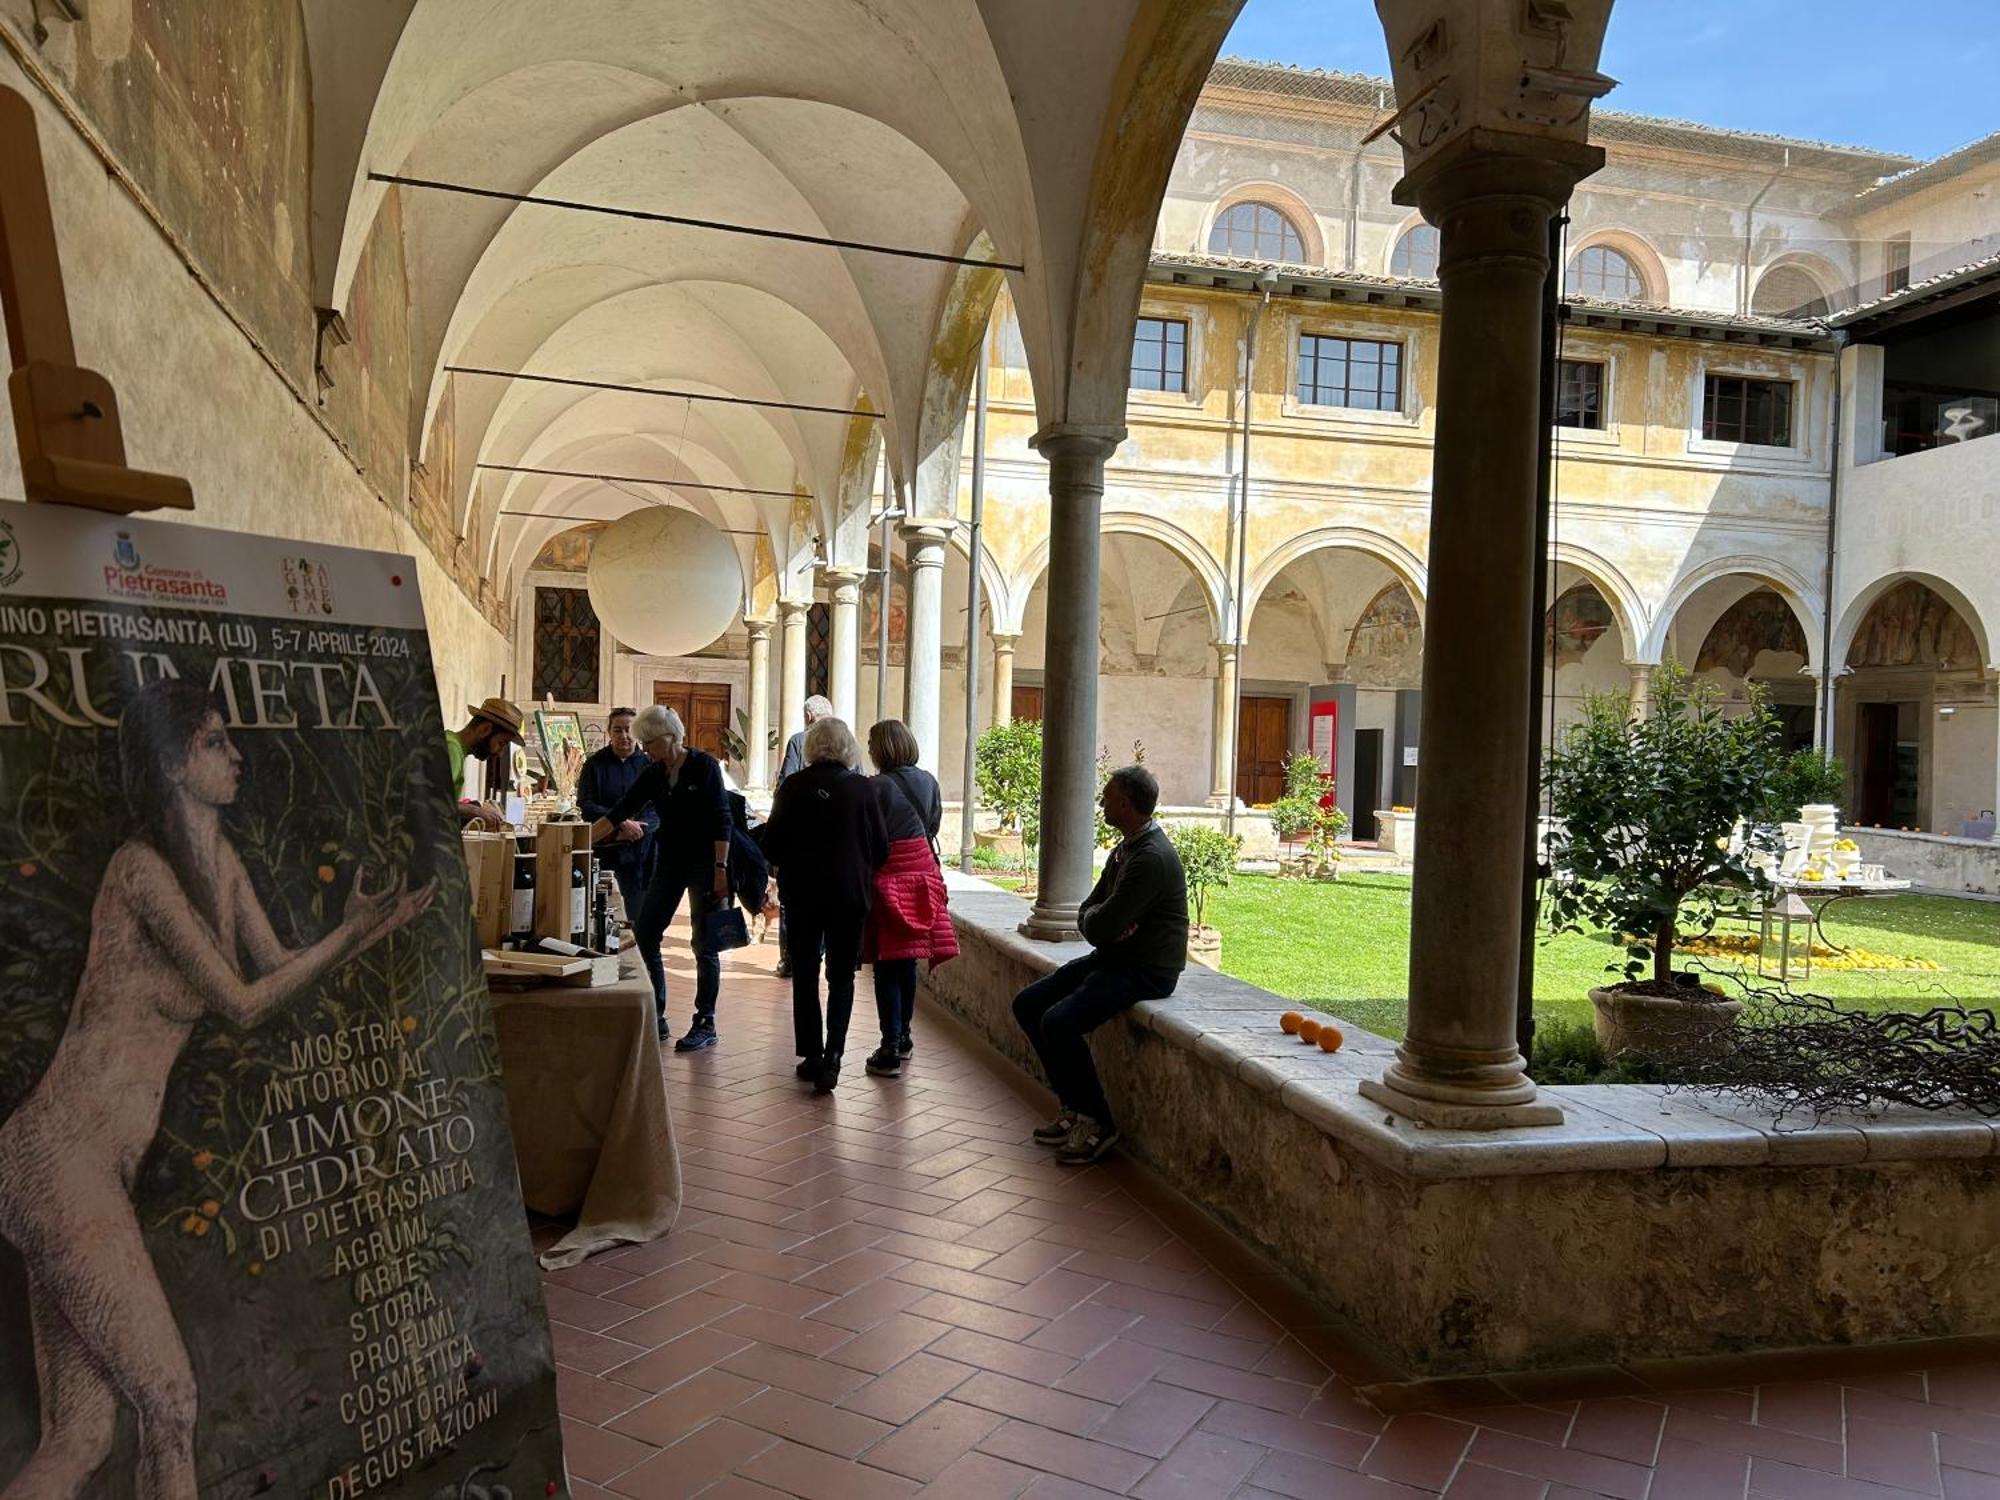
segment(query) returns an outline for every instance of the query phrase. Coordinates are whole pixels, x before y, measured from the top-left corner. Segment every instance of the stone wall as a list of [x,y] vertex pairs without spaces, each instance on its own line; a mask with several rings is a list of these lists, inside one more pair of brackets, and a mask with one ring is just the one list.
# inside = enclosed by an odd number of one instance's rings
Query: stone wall
[[[1446,1376],[1759,1350],[1999,1332],[2000,1136],[1985,1120],[1901,1116],[1786,1129],[1735,1103],[1638,1088],[1548,1089],[1567,1114],[1563,1126],[1489,1133],[1420,1129],[1360,1100],[1355,1085],[1382,1069],[1394,1044],[1343,1022],[1347,1046],[1328,1057],[1279,1033],[1280,998],[1218,974],[1191,969],[1170,1001],[1143,1004],[1096,1032],[1092,1046],[1128,1148],[1234,1232],[1272,1257],[1393,1364],[1416,1376]],[[1026,904],[985,884],[951,878],[962,957],[931,972],[923,992],[1030,1074],[1040,1074],[1010,1011],[1013,994],[1083,948],[1029,943],[1015,932]]]
[[1911,880],[1919,890],[1936,894],[1981,896],[2000,900],[2000,841],[1973,839],[1848,826],[1844,831],[1859,844],[1863,862],[1882,864],[1889,876]]

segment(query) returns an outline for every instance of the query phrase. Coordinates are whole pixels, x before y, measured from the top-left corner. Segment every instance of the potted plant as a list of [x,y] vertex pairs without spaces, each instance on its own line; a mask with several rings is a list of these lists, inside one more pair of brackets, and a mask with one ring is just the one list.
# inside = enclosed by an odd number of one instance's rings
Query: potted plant
[[1653,674],[1653,713],[1636,719],[1624,694],[1595,695],[1549,759],[1546,774],[1552,809],[1548,909],[1553,932],[1596,930],[1618,934],[1626,953],[1621,982],[1591,990],[1597,1034],[1609,1053],[1631,1048],[1660,1057],[1708,1046],[1742,1008],[1701,988],[1697,973],[1676,973],[1672,964],[1677,931],[1684,919],[1704,931],[1714,924],[1718,896],[1730,885],[1768,893],[1768,877],[1752,865],[1768,836],[1730,837],[1735,826],[1766,803],[1779,766],[1777,722],[1754,690],[1748,714],[1726,716],[1719,691],[1670,662]]
[[1221,933],[1205,924],[1205,903],[1211,889],[1230,884],[1242,844],[1241,837],[1223,833],[1220,829],[1204,825],[1174,826],[1168,834],[1181,860],[1193,919],[1189,936],[1189,958],[1212,968],[1220,967]]
[[981,803],[998,818],[998,829],[975,831],[975,849],[990,849],[997,857],[1015,864],[1024,864],[1028,847],[1035,843],[1040,805],[1042,757],[1042,728],[1038,721],[1024,720],[992,727],[980,735],[976,745],[975,780]]
[[1332,780],[1322,769],[1319,759],[1309,752],[1297,752],[1286,760],[1284,793],[1269,806],[1275,832],[1283,843],[1303,850],[1281,863],[1281,872],[1313,878],[1335,878],[1340,855],[1335,840],[1348,824],[1347,815],[1334,803]]
[[[724,727],[719,735],[726,759],[734,762],[748,774],[748,757],[750,726],[747,710],[739,708],[735,711],[735,729]],[[766,752],[775,751],[778,746],[778,736],[775,730],[768,730],[766,738]]]

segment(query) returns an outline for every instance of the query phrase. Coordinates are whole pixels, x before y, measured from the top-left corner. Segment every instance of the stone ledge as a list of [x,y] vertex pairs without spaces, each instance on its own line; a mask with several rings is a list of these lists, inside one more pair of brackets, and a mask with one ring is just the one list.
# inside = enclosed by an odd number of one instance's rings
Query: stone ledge
[[[1789,1130],[1743,1102],[1641,1086],[1555,1089],[1566,1123],[1490,1134],[1427,1129],[1361,1100],[1358,1089],[1394,1052],[1388,1040],[1351,1026],[1341,1053],[1312,1052],[1275,1029],[1283,1000],[1227,977],[1195,969],[1169,1001],[1142,1005],[1093,1035],[1092,1047],[1130,1150],[1238,1237],[1284,1267],[1397,1369],[1423,1379],[1994,1334],[2000,1317],[2000,1133],[1986,1120],[1891,1113]],[[1032,1076],[1039,1068],[1010,1011],[1015,992],[1085,948],[1031,943],[1015,931],[1027,904],[997,887],[951,878],[962,956],[927,975],[924,993]]]
[[[1192,1052],[1359,1153],[1407,1177],[1434,1179],[1693,1166],[1813,1165],[1984,1157],[2000,1154],[2000,1123],[1975,1117],[1895,1110],[1790,1127],[1748,1101],[1651,1085],[1552,1086],[1541,1092],[1565,1111],[1564,1124],[1497,1132],[1437,1129],[1390,1113],[1359,1095],[1359,1081],[1379,1075],[1397,1044],[1336,1016],[1346,1040],[1338,1054],[1317,1053],[1277,1030],[1276,1018],[1293,1003],[1226,975],[1191,965],[1172,998],[1135,1005],[1130,1022]],[[1029,903],[980,879],[948,875],[954,914],[1022,966],[1044,974],[1089,951],[1085,944],[1047,944],[1024,938],[1017,930]]]

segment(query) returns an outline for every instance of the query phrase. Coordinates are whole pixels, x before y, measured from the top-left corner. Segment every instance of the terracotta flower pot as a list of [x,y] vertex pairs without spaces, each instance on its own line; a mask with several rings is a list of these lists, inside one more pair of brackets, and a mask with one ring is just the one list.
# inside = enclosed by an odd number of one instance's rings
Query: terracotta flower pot
[[1743,1009],[1742,1002],[1717,996],[1696,986],[1688,988],[1688,998],[1634,992],[1616,987],[1591,989],[1594,1033],[1607,1054],[1630,1050],[1657,1058],[1712,1055],[1729,1047],[1729,1032]]
[[1218,968],[1222,949],[1222,936],[1219,930],[1211,927],[1191,927],[1188,942],[1188,955],[1190,960],[1210,968]]

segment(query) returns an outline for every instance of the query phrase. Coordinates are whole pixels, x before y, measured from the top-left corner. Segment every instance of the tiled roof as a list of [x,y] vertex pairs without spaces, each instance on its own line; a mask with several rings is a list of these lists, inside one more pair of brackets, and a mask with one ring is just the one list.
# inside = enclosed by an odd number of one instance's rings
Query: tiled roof
[[[1620,142],[1702,149],[1765,160],[1790,154],[1796,165],[1818,157],[1812,164],[1859,171],[1872,176],[1921,169],[1915,157],[1858,146],[1729,129],[1702,123],[1592,108],[1592,137],[1601,142]],[[1300,67],[1237,57],[1220,58],[1210,73],[1211,85],[1268,91],[1368,107],[1395,107],[1393,81],[1369,75]]]
[[[1150,257],[1153,270],[1169,274],[1208,271],[1253,278],[1272,271],[1277,279],[1276,295],[1289,295],[1288,286],[1361,294],[1339,300],[1386,300],[1399,294],[1405,305],[1434,306],[1442,288],[1435,279],[1407,278],[1329,268],[1277,264],[1227,256],[1155,250]],[[1829,327],[1823,321],[1621,302],[1572,294],[1562,299],[1578,323],[1614,319],[1658,325],[1681,325],[1719,331],[1774,336],[1774,341],[1825,340]]]
[[2000,253],[1995,253],[1913,283],[1905,288],[1844,309],[1829,316],[1826,322],[1830,327],[1845,328],[1956,288],[1990,278],[2000,277]]
[[1889,178],[1858,195],[1856,207],[1863,211],[1942,181],[1970,167],[2000,157],[2000,132],[1996,132]]

